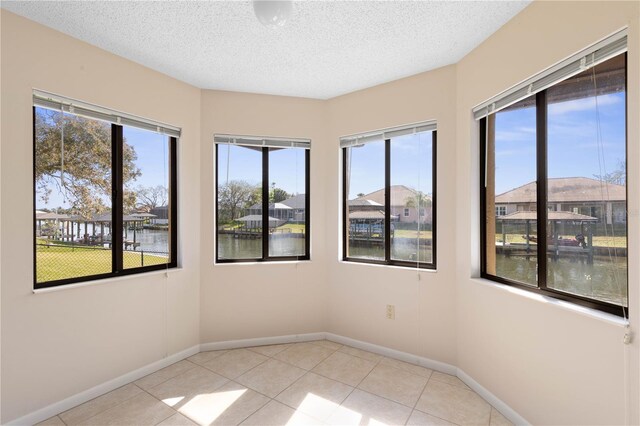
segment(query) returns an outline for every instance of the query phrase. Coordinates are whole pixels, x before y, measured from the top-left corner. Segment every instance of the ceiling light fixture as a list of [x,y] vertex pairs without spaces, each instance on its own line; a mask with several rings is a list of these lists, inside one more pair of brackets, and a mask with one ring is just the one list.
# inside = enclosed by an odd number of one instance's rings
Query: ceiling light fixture
[[253,0],[253,6],[255,14],[259,21],[266,27],[273,28],[282,27],[288,20],[292,11],[292,1],[288,1],[278,0],[274,1],[270,0]]

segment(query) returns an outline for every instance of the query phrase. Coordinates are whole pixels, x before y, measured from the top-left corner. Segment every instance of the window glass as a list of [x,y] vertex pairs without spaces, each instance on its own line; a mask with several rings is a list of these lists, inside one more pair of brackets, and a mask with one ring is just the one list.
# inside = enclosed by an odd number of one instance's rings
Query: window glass
[[536,208],[537,204],[536,165],[536,118],[535,95],[488,117],[486,157],[486,270],[488,274],[529,285],[537,285],[537,219]]
[[433,258],[432,253],[432,191],[433,187],[432,176],[433,153],[432,132],[422,132],[402,136],[391,139],[390,144],[390,159],[391,163],[390,178],[390,209],[392,229],[391,234],[391,260],[431,263]]
[[170,139],[165,135],[130,127],[123,127],[123,156],[125,164],[130,164],[124,171],[123,180],[125,188],[125,195],[123,201],[123,267],[126,269],[153,265],[166,264],[170,261],[170,219],[169,202],[170,198],[169,183],[169,165]]
[[482,248],[484,276],[509,283],[526,285],[533,291],[611,313],[625,315],[628,299],[627,248],[626,119],[626,53],[622,53],[555,84],[509,107],[489,115],[481,120],[482,190],[482,217],[485,234]]
[[547,286],[554,289],[624,306],[627,306],[627,255],[626,188],[625,55],[620,55],[558,84],[547,91],[547,163],[548,171],[547,194],[549,209],[547,225]]
[[224,144],[219,144],[217,148],[217,204],[217,259],[251,259],[262,258],[262,148],[249,147]]
[[348,219],[348,226],[346,226],[346,256],[350,258],[356,258],[376,260],[385,260],[385,140],[380,140],[345,149],[346,170],[345,170]]
[[292,256],[305,256],[306,223],[305,164],[305,149],[297,148],[269,148],[269,256],[273,257]]
[[[112,187],[111,174],[112,162],[111,139],[111,125],[103,122],[47,109],[36,107],[35,112],[35,251],[36,285],[54,281],[77,278],[108,273],[112,272],[112,256],[110,240],[110,222],[101,220],[110,214],[112,206]],[[124,167],[134,167],[129,161]]]

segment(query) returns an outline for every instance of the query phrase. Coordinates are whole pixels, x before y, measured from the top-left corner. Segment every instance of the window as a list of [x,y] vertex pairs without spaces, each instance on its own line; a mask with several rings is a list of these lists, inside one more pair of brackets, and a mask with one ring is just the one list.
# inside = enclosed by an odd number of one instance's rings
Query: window
[[34,130],[34,194],[35,202],[34,225],[34,288],[39,289],[77,282],[176,267],[177,262],[176,191],[176,148],[179,129],[161,127],[159,123],[140,121],[127,115],[41,92],[34,92],[33,122]]
[[343,161],[343,259],[349,261],[404,266],[415,266],[432,269],[436,268],[436,210],[435,206],[436,170],[435,166],[436,142],[436,123],[422,123],[414,125],[341,138]]
[[[595,51],[586,55],[595,63],[585,67],[585,59],[577,71],[559,78],[541,90],[492,112],[486,112],[480,119],[481,158],[482,276],[490,279],[626,317],[627,298],[626,144],[626,37],[602,48],[609,52],[606,58],[596,59],[601,52]],[[507,216],[498,203],[518,203],[518,211]]]
[[222,263],[255,261],[309,260],[309,174],[310,140],[275,139],[240,136],[215,135],[216,173],[216,261]]
[[495,209],[495,215],[498,216],[504,216],[508,213],[506,213],[507,209],[506,206],[496,206]]

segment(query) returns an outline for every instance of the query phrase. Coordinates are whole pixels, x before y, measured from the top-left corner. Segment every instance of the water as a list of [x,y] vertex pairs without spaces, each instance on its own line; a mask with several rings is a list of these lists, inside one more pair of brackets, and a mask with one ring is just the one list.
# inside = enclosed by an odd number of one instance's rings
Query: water
[[[236,238],[231,234],[219,234],[217,243],[218,255],[218,259],[253,259],[262,257],[262,239],[248,239]],[[305,249],[305,238],[283,237],[269,238],[269,252],[270,256],[303,256]]]
[[[432,249],[431,245],[421,244],[418,251],[416,240],[408,238],[393,238],[391,246],[391,260],[411,261],[432,262]],[[349,257],[354,258],[377,260],[384,260],[385,254],[383,244],[375,245],[370,245],[358,244],[349,246]]]
[[[613,260],[603,256],[595,256],[592,265],[585,261],[572,258],[562,257],[557,260],[548,259],[547,266],[548,271],[547,282],[548,287],[574,294],[580,295],[623,306],[627,306],[627,257],[619,257]],[[522,256],[508,256],[496,254],[496,268],[497,276],[533,285],[537,283],[537,263],[535,255],[528,259]]]
[[[136,251],[167,253],[169,252],[169,232],[165,230],[155,230],[145,229],[136,231],[136,242],[140,242],[140,246],[136,248]],[[127,240],[133,241],[133,230],[127,230]]]

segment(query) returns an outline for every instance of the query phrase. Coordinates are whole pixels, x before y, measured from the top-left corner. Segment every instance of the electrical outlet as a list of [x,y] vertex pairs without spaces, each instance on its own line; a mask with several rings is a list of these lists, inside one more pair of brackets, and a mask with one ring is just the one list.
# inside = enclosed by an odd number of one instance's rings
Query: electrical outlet
[[386,308],[386,318],[389,319],[394,320],[395,318],[395,305],[387,305]]

